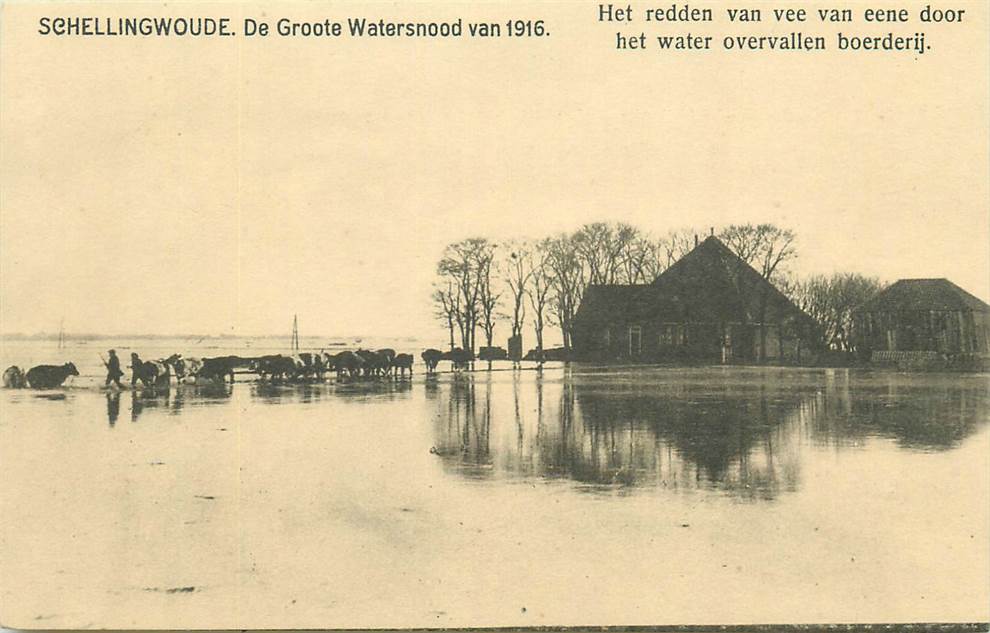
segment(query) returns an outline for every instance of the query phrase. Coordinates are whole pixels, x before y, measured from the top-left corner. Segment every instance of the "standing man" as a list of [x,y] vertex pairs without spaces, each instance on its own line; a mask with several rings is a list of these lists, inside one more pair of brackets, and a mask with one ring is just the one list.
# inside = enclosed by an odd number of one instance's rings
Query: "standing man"
[[142,371],[143,362],[139,356],[136,352],[131,354],[131,363],[130,367],[132,371],[131,384],[132,389],[136,387],[138,380],[141,379],[143,384],[144,382]]
[[123,388],[120,379],[124,374],[120,367],[120,362],[114,349],[108,350],[109,359],[106,364],[107,370],[107,375],[105,383],[105,386],[109,387],[112,382],[119,388]]

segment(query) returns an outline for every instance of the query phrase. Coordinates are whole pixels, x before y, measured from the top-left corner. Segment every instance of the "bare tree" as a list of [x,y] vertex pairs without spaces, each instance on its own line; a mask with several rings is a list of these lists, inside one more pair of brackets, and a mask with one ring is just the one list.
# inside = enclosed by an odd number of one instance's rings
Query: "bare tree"
[[564,348],[569,350],[571,346],[571,337],[574,317],[584,293],[586,280],[584,263],[575,240],[572,236],[564,234],[546,240],[545,245],[547,258],[546,263],[550,271],[553,291],[550,302],[561,330]]
[[449,283],[456,296],[456,303],[461,322],[461,344],[464,349],[473,352],[475,348],[476,332],[480,317],[485,319],[482,324],[488,334],[494,327],[494,310],[498,299],[490,291],[491,262],[494,256],[494,245],[485,238],[470,238],[447,246],[437,267],[438,276]]
[[461,338],[463,338],[464,327],[458,302],[459,294],[453,291],[452,284],[448,283],[445,288],[440,282],[434,284],[435,288],[432,295],[436,317],[446,324],[449,334],[449,345],[452,350],[455,346],[455,322],[459,329]]
[[487,241],[474,253],[474,259],[479,289],[478,294],[482,328],[484,332],[487,347],[492,347],[496,320],[496,312],[501,295],[493,279],[496,245]]
[[[738,288],[742,294],[751,296],[756,290],[758,303],[757,315],[760,337],[759,362],[766,361],[766,313],[769,296],[768,285],[773,283],[775,278],[783,276],[786,263],[797,257],[795,244],[796,236],[793,231],[770,224],[727,225],[719,234],[720,239],[743,261],[756,269],[767,283],[760,285],[758,289],[743,287]],[[742,275],[736,275],[737,279],[742,279]]]
[[624,279],[631,284],[650,284],[667,268],[663,243],[646,235],[642,235],[627,246],[624,254],[622,264],[624,271]]
[[505,254],[501,262],[501,271],[506,284],[509,290],[511,301],[511,337],[517,337],[521,336],[526,314],[525,296],[530,277],[532,273],[530,261],[533,255],[533,247],[525,241],[511,241],[504,244],[502,249]]
[[727,225],[719,234],[720,239],[744,261],[758,270],[764,279],[772,283],[776,274],[783,270],[781,266],[798,256],[795,246],[796,235],[793,231],[770,224]]
[[623,223],[610,224],[599,222],[584,225],[570,238],[573,248],[583,264],[588,284],[614,284],[628,281],[619,278],[625,271],[623,264],[628,255],[628,251],[640,237],[640,231],[634,227]]
[[790,293],[796,304],[816,320],[821,325],[823,336],[823,344],[830,349],[850,352],[857,350],[853,338],[853,310],[883,289],[884,285],[878,278],[873,278],[854,273],[837,273],[830,276],[816,275],[789,285]]
[[669,268],[675,262],[691,251],[694,247],[699,233],[696,229],[690,228],[682,228],[669,231],[667,235],[659,241],[659,245],[662,250],[662,254],[665,258],[663,269]]
[[548,321],[547,313],[552,289],[552,276],[548,261],[549,257],[549,240],[543,240],[530,251],[526,259],[527,281],[525,288],[533,313],[533,324],[538,358],[542,359],[542,354],[544,349],[543,340],[544,328]]

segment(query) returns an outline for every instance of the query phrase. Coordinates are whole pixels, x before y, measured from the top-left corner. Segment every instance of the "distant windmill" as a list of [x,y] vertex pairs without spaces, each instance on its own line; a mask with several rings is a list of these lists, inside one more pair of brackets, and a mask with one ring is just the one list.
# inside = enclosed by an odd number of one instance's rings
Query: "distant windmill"
[[291,346],[292,351],[299,351],[300,347],[299,341],[298,322],[297,315],[294,314],[293,323]]

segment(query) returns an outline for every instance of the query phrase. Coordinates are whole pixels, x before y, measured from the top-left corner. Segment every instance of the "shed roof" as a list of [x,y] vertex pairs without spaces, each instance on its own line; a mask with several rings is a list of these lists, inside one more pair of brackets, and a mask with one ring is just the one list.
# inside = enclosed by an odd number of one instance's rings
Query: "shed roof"
[[933,279],[901,279],[876,295],[857,309],[861,312],[933,311],[941,311],[986,312],[990,311],[990,305],[943,277]]

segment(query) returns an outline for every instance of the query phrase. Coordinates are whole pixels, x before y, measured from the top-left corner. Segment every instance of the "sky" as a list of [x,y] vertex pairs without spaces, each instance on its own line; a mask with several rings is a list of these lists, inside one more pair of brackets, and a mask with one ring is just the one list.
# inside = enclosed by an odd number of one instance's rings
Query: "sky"
[[[852,271],[888,279],[944,276],[985,300],[990,299],[990,241],[986,11],[973,6],[971,24],[951,36],[929,27],[937,48],[925,56],[754,57],[722,53],[690,57],[612,51],[613,26],[601,26],[571,3],[532,5],[552,26],[552,37],[528,42],[231,39],[201,41],[40,38],[33,29],[41,7],[4,5],[0,89],[2,189],[0,193],[0,333],[54,331],[63,317],[67,332],[179,334],[286,334],[296,313],[303,334],[445,337],[428,298],[436,262],[445,244],[468,237],[538,238],[595,221],[623,221],[659,235],[680,227],[771,221],[798,233],[798,274]],[[292,17],[379,15],[382,8],[339,4],[282,6]],[[265,10],[241,4],[181,6],[185,13],[259,15]],[[441,15],[505,15],[499,5],[449,5]],[[390,10],[413,16],[431,11],[426,4]]]

